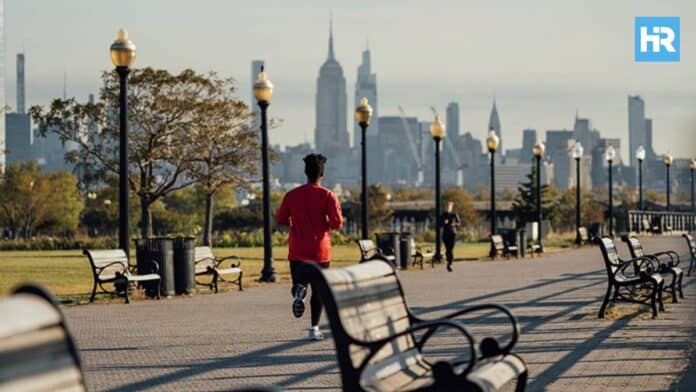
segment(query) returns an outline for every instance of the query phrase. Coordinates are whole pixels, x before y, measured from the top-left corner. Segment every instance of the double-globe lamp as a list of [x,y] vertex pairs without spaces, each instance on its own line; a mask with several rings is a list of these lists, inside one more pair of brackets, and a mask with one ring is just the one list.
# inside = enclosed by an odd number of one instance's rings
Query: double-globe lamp
[[613,146],[609,145],[605,152],[605,159],[608,165],[608,193],[609,197],[608,204],[609,232],[609,236],[613,238],[613,194],[612,173],[612,169],[613,163],[616,157],[616,152]]
[[576,141],[572,149],[572,156],[576,163],[576,237],[575,242],[579,247],[582,243],[582,237],[580,236],[581,216],[581,159],[583,155],[584,151],[583,147],[580,141]]
[[542,235],[542,198],[541,175],[541,159],[543,158],[545,151],[545,146],[543,142],[539,141],[533,146],[533,154],[535,158],[536,164],[536,212],[537,232],[538,250],[541,254],[543,252]]
[[118,31],[116,40],[112,44],[110,48],[110,56],[113,64],[119,77],[119,246],[128,256],[130,251],[129,236],[128,167],[128,117],[127,78],[136,56],[136,47],[133,42],[129,40],[127,31],[123,28]]
[[642,171],[642,164],[646,157],[646,151],[643,145],[639,145],[636,150],[635,154],[638,164],[638,187],[639,201],[638,206],[639,210],[644,211],[643,191],[642,176],[643,178]]
[[267,109],[270,104],[274,87],[272,83],[267,77],[264,66],[263,65],[253,86],[253,93],[258,105],[261,110],[261,117],[262,165],[263,218],[263,232],[264,254],[263,267],[260,276],[259,281],[266,282],[276,282],[276,274],[273,265],[271,230],[270,197],[270,183],[268,145],[268,132]]
[[666,210],[669,211],[671,210],[671,175],[670,171],[673,161],[673,157],[669,152],[663,156],[663,161],[665,165],[666,169]]
[[[490,155],[490,197],[491,201],[490,216],[490,235],[492,236],[496,234],[496,212],[495,189],[495,154],[500,141],[494,129],[490,129],[486,141],[486,145]],[[495,246],[491,240],[491,248],[490,253],[491,257],[495,257],[496,253]]]
[[356,109],[355,118],[361,129],[361,211],[362,239],[368,239],[368,198],[367,175],[367,161],[366,138],[366,130],[370,123],[373,111],[366,97],[362,97]]
[[440,169],[441,165],[440,158],[440,144],[446,133],[445,127],[438,114],[436,112],[435,117],[430,127],[430,132],[435,144],[435,196],[436,242],[436,248],[434,258],[436,262],[442,261],[441,246],[441,217],[442,213],[441,208],[441,176]]

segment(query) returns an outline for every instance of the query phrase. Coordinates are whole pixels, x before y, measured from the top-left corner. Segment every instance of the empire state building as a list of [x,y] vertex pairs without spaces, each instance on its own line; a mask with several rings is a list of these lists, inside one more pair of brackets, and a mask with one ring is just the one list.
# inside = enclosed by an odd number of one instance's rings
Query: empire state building
[[342,67],[335,58],[333,40],[332,22],[330,22],[330,29],[328,57],[321,67],[317,81],[315,144],[317,151],[324,154],[335,154],[350,149],[349,134],[347,128],[347,106],[346,83]]

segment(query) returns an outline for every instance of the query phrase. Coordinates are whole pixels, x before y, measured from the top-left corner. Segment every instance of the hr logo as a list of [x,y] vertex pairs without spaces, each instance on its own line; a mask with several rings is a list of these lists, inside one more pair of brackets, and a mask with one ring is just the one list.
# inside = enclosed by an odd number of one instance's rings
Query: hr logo
[[634,60],[637,62],[676,62],[680,61],[680,17],[635,17],[635,25]]

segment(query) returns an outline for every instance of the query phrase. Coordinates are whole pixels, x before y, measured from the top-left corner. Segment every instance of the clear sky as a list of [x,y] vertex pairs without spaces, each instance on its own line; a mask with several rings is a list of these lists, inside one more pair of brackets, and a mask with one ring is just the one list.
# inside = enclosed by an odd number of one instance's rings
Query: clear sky
[[[646,102],[646,115],[654,119],[655,150],[685,157],[696,154],[696,0],[651,1],[627,0],[574,0],[421,1],[402,0],[360,1],[116,0],[5,0],[6,68],[6,101],[15,107],[15,53],[25,51],[27,58],[27,105],[42,104],[62,95],[64,72],[67,76],[67,95],[82,98],[98,90],[100,72],[111,67],[107,51],[119,27],[127,28],[138,49],[136,66],[164,67],[176,71],[189,67],[201,71],[214,70],[239,81],[241,98],[249,100],[251,59],[265,59],[270,77],[276,86],[271,115],[284,119],[284,126],[271,132],[271,142],[286,145],[313,139],[314,99],[318,70],[327,53],[328,15],[333,10],[336,55],[346,74],[350,113],[359,56],[368,39],[378,80],[381,115],[398,114],[397,105],[402,105],[408,114],[430,119],[429,105],[436,106],[443,115],[448,101],[459,101],[461,110],[461,132],[470,131],[477,137],[484,138],[493,96],[497,99],[506,147],[519,147],[523,128],[541,130],[571,128],[576,109],[607,137],[621,137],[623,158],[627,157],[628,133],[627,94],[641,94]],[[635,16],[681,16],[681,63],[636,64],[633,60],[633,25]]]

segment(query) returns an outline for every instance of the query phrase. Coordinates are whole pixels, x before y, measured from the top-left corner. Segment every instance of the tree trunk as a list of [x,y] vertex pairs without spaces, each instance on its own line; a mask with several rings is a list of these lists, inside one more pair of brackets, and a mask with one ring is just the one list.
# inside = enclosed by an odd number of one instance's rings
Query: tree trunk
[[205,226],[204,231],[204,235],[203,244],[206,246],[212,246],[212,237],[213,215],[213,210],[214,194],[206,194]]
[[148,238],[152,237],[152,216],[150,208],[151,202],[142,197],[140,201],[141,203],[141,234],[142,238]]

